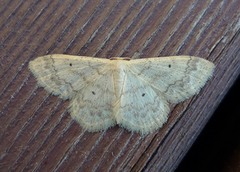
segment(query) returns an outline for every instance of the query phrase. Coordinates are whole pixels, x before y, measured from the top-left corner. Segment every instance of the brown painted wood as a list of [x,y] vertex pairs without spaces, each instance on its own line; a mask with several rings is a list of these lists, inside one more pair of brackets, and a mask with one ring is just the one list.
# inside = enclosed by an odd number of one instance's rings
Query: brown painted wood
[[[148,0],[35,0],[1,0],[0,5],[0,98],[0,171],[123,171],[174,171],[236,79],[240,72],[240,36],[239,32],[240,24],[240,4],[238,0]],[[188,55],[198,56],[214,62],[216,66],[214,75],[201,90],[199,94],[177,105],[171,104],[171,111],[168,122],[160,129],[146,136],[142,136],[136,133],[131,133],[118,126],[109,129],[103,132],[90,133],[83,130],[76,122],[72,120],[67,110],[69,102],[48,94],[44,89],[37,86],[36,80],[28,69],[28,62],[36,57],[54,53],[92,56],[107,58],[119,56],[137,58],[144,58],[157,56]]]

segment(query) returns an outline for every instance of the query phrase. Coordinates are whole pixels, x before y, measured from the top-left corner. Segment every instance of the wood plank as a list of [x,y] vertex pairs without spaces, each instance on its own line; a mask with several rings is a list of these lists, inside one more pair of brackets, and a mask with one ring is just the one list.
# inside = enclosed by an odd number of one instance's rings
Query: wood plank
[[[1,41],[0,54],[0,171],[122,171],[174,171],[216,109],[239,74],[240,60],[239,48],[240,42],[240,5],[238,0],[164,0],[160,1],[154,0],[49,0],[13,0],[15,1],[5,0],[0,2],[0,37]],[[67,110],[69,101],[62,101],[58,98],[47,93],[44,89],[37,86],[37,82],[28,69],[29,61],[45,54],[55,54],[53,53],[93,56],[104,58],[120,56],[136,58],[144,58],[158,56],[182,55],[186,54],[201,57],[214,62],[216,66],[214,75],[201,90],[199,94],[179,104],[170,104],[171,111],[168,122],[160,129],[146,136],[142,136],[136,133],[131,133],[118,126],[109,129],[103,132],[90,133],[82,129],[79,124],[72,120]]]

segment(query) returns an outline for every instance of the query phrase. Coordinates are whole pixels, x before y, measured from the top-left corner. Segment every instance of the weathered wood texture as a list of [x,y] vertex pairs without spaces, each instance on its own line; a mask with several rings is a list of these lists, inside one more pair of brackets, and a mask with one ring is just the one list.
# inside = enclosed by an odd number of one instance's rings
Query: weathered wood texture
[[[240,70],[240,0],[108,0],[0,0],[0,37],[1,41],[0,54],[0,171],[119,171],[158,171],[172,171],[176,168],[219,104],[239,74]],[[214,75],[199,94],[177,105],[171,105],[171,112],[168,121],[162,129],[143,137],[138,134],[129,132],[117,126],[102,132],[90,133],[85,131],[72,119],[67,111],[68,101],[63,102],[58,98],[48,94],[44,89],[37,86],[37,82],[28,69],[28,62],[36,57],[55,53],[92,56],[105,58],[120,56],[138,58],[144,58],[156,56],[187,55],[199,56],[214,62],[216,66]]]

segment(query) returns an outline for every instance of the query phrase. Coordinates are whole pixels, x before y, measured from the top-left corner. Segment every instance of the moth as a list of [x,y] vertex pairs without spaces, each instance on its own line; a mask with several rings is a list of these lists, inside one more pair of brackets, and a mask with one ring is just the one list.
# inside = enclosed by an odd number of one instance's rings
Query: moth
[[187,99],[200,91],[207,81],[213,75],[214,67],[214,63],[201,58],[189,56],[153,57],[154,58],[136,59],[124,58],[116,57],[109,59],[58,54],[53,54],[40,57],[34,60],[29,63],[29,68],[37,80],[39,85],[49,92],[65,100],[70,99],[69,110],[72,118],[76,120],[81,126],[89,131],[94,132],[104,130],[117,124],[131,131],[147,134],[162,126],[167,121],[169,112],[169,103],[178,103]]

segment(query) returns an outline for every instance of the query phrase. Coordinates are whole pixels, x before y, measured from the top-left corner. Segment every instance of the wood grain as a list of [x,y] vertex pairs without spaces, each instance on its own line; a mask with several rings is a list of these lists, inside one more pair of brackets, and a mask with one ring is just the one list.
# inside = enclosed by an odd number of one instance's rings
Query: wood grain
[[[123,171],[174,171],[236,79],[240,72],[240,30],[240,4],[238,0],[164,0],[160,1],[154,0],[49,0],[0,0],[0,82],[0,171]],[[69,104],[68,100],[63,102],[55,96],[49,95],[41,88],[37,86],[37,82],[28,69],[28,64],[31,60],[44,54],[67,54],[93,56],[105,58],[120,56],[124,57],[143,58],[158,56],[185,55],[198,56],[212,61],[216,66],[214,75],[199,94],[177,105],[172,104],[168,122],[158,131],[144,137],[138,134],[133,134],[117,126],[111,128],[104,132],[90,133],[83,130],[70,116],[66,109]]]

